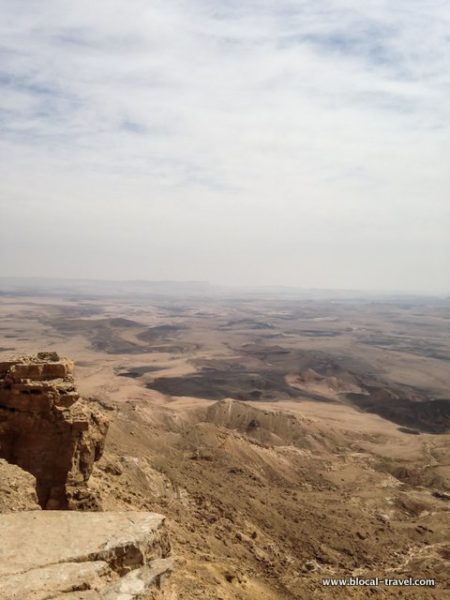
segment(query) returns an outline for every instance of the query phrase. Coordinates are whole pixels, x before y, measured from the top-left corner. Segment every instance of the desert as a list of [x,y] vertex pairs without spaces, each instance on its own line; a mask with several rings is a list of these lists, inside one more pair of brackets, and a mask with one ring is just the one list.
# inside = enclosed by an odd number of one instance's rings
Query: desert
[[[8,356],[52,352],[74,361],[73,377],[83,402],[110,422],[101,456],[90,463],[92,472],[82,498],[96,498],[101,512],[148,511],[165,516],[175,565],[161,592],[172,598],[293,600],[315,598],[445,598],[449,588],[450,412],[449,300],[420,298],[316,299],[269,294],[180,294],[176,292],[137,294],[44,292],[38,289],[19,293],[8,289],[0,296],[2,361]],[[389,587],[326,587],[324,579],[352,577],[414,578],[435,579],[435,586],[402,589]],[[92,502],[86,501],[73,509],[92,511]]]
[[439,0],[276,0],[77,0],[0,0],[0,600],[447,600],[450,596],[450,2]]

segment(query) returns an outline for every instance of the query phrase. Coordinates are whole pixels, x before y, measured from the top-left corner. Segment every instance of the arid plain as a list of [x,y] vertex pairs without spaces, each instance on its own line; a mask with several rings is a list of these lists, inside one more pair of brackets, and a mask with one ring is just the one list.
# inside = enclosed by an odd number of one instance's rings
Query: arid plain
[[[170,581],[175,599],[270,600],[344,598],[447,598],[450,581],[450,301],[440,299],[315,299],[271,292],[256,294],[146,294],[9,292],[0,295],[0,357],[54,350],[76,361],[75,378],[80,392],[108,415],[111,425],[103,458],[97,464],[89,484],[100,493],[104,509],[151,510],[167,514],[177,568]],[[435,578],[436,588],[326,587],[321,583],[326,577]]]

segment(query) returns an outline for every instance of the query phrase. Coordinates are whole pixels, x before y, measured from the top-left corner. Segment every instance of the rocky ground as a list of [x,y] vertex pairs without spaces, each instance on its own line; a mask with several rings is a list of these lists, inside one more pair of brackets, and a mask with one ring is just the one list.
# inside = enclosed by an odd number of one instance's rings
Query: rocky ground
[[[183,558],[183,566],[173,575],[180,599],[300,599],[337,597],[422,598],[444,599],[449,588],[449,484],[437,474],[432,478],[426,463],[414,456],[422,451],[421,444],[430,445],[435,455],[448,456],[448,437],[435,445],[432,439],[417,441],[415,436],[407,436],[403,444],[394,428],[385,428],[375,416],[371,429],[355,434],[354,423],[347,429],[345,412],[330,426],[292,410],[261,409],[234,401],[225,401],[183,413],[140,405],[116,408],[106,454],[95,468],[92,485],[96,485],[109,509],[155,509],[167,515],[175,554]],[[439,583],[438,588],[400,590],[329,589],[320,584],[325,577],[357,576],[434,577]]]

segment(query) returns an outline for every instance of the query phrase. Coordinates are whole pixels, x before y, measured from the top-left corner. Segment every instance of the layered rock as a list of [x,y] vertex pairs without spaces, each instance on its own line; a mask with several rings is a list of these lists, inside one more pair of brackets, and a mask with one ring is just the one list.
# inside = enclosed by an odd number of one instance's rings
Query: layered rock
[[87,486],[94,462],[101,457],[108,427],[108,423],[104,416],[79,397],[72,375],[73,362],[61,358],[55,353],[40,353],[36,356],[27,356],[13,359],[0,363],[0,457],[32,474],[36,479],[36,489],[40,506],[47,509],[99,509],[99,501]]
[[170,546],[163,516],[155,513],[112,513],[88,512],[39,511],[2,515],[0,519],[0,587],[2,600],[48,600],[57,598],[61,600],[130,600],[161,597],[158,591],[164,578],[172,570],[172,562],[169,557]]

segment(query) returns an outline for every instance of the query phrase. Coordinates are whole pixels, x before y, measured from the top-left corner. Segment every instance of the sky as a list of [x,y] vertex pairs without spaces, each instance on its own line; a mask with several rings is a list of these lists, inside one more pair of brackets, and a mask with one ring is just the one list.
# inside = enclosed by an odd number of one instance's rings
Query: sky
[[202,280],[230,285],[283,285],[300,287],[450,293],[450,3],[446,0],[221,0],[0,0],[0,275],[107,279]]

